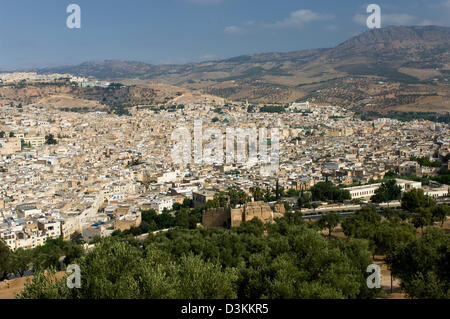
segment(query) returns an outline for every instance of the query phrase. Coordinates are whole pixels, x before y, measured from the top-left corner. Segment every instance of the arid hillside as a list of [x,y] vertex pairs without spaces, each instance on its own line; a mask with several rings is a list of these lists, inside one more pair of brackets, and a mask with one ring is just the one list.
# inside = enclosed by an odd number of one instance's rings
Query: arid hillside
[[450,65],[450,28],[433,26],[421,27],[393,27],[371,30],[350,39],[334,48],[300,51],[285,53],[271,53],[241,56],[225,60],[181,65],[164,65],[156,66],[138,62],[118,61],[88,62],[79,65],[40,70],[41,73],[50,72],[69,73],[106,79],[130,78],[155,81],[189,89],[199,90],[205,93],[235,100],[246,100],[257,102],[284,103],[309,99],[318,102],[343,104],[356,109],[386,112],[394,110],[443,112],[450,111],[449,93]]

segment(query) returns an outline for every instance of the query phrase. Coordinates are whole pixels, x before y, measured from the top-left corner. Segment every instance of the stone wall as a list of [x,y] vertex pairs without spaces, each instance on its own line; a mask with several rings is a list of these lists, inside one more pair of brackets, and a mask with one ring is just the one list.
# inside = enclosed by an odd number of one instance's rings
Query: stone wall
[[238,208],[236,209],[231,209],[231,227],[239,227],[242,222],[243,220],[244,222],[243,210],[242,208]]
[[218,208],[220,209],[210,209],[204,213],[202,219],[202,223],[204,227],[237,227],[243,222],[252,220],[253,218],[257,218],[265,223],[273,221],[273,214],[272,210],[268,204],[264,202],[252,202],[247,204],[240,208],[232,209]]
[[276,203],[274,207],[274,213],[282,214],[284,215],[286,211],[285,212],[285,207],[283,203]]
[[230,221],[229,222],[230,216],[230,210],[225,208],[220,208],[216,209],[211,209],[203,213],[202,220],[202,225],[205,227],[229,227]]
[[123,231],[128,230],[132,228],[138,227],[141,225],[142,219],[142,215],[140,214],[139,213],[136,217],[136,219],[132,220],[123,219],[123,220],[116,219],[114,223],[114,230],[118,230]]
[[253,218],[257,218],[264,222],[271,222],[273,219],[273,213],[270,207],[267,203],[260,201],[261,202],[257,202],[247,203],[243,208],[243,212],[244,220],[242,221],[249,221],[253,219]]

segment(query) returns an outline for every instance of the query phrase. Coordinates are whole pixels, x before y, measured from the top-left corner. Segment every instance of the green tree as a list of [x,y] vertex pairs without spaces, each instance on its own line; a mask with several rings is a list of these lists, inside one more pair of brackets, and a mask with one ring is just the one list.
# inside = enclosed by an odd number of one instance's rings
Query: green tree
[[450,298],[450,259],[448,258],[450,251],[450,235],[446,234],[443,230],[435,228],[429,228],[421,237],[415,238],[412,242],[401,243],[387,255],[386,261],[391,269],[393,275],[401,280],[401,286],[406,292],[410,296],[414,298],[429,298],[433,299]]
[[350,192],[347,190],[341,189],[333,184],[333,183],[329,181],[320,182],[315,185],[311,190],[312,196],[313,201],[328,201],[326,200],[335,201],[339,201],[341,202],[345,200],[350,200],[351,198]]
[[441,226],[442,228],[445,221],[447,216],[450,216],[450,206],[449,206],[445,204],[441,204],[432,208],[432,211],[433,219],[437,221],[441,222]]
[[236,187],[229,187],[227,191],[227,195],[230,201],[230,205],[234,208],[235,206],[239,204],[240,205],[244,204],[250,201],[250,199],[247,193]]
[[192,208],[194,207],[193,202],[193,200],[189,198],[185,198],[183,201],[182,207],[183,206],[185,208]]
[[150,245],[144,251],[124,240],[113,237],[101,240],[97,246],[79,261],[82,275],[81,289],[70,290],[65,284],[65,277],[61,280],[56,279],[53,272],[38,272],[32,282],[28,282],[19,298],[42,298],[118,299],[145,298],[157,299],[162,298],[186,298],[191,299],[212,298],[236,298],[236,290],[237,273],[236,269],[230,268],[223,269],[220,265],[204,260],[199,256],[187,253],[177,260],[172,255],[160,250],[154,245]]
[[417,209],[415,214],[412,215],[412,222],[415,228],[421,228],[422,234],[425,226],[431,225],[431,224],[433,220],[433,216],[430,208],[421,208]]
[[240,227],[237,230],[239,234],[243,234],[244,233],[253,235],[257,237],[261,237],[263,235],[264,229],[264,223],[259,219],[255,217],[251,220],[246,222],[241,223]]
[[421,189],[413,189],[408,192],[404,193],[401,202],[402,208],[412,213],[414,213],[417,209],[422,208],[430,207],[434,206],[435,202],[432,198],[424,194],[424,191]]
[[71,293],[67,286],[66,282],[67,276],[64,277],[63,280],[58,280],[56,274],[56,270],[53,268],[46,271],[41,270],[35,273],[32,279],[28,279],[25,284],[23,291],[18,294],[16,298],[21,299],[71,299]]
[[190,216],[189,209],[184,208],[177,212],[176,213],[175,220],[175,224],[176,226],[188,229],[190,225]]
[[253,187],[255,188],[251,188],[250,191],[251,192],[254,199],[254,201],[264,201],[264,195],[260,187]]
[[11,258],[11,269],[9,270],[15,274],[23,275],[26,271],[30,270],[30,269],[33,265],[33,252],[30,250],[25,250],[22,248],[18,249],[12,253]]
[[287,190],[286,195],[288,197],[295,197],[299,196],[300,193],[301,192],[293,188],[291,188]]
[[345,235],[354,238],[365,239],[369,241],[372,252],[375,253],[376,246],[375,241],[377,229],[381,223],[381,216],[376,212],[376,208],[372,206],[363,207],[363,208],[353,216],[346,218],[341,224]]
[[310,192],[304,192],[302,191],[297,201],[298,206],[301,208],[311,208],[312,196]]
[[332,232],[335,227],[337,227],[342,220],[342,216],[338,213],[330,213],[323,215],[318,222],[318,227],[321,229],[328,229],[329,233],[328,232],[328,237],[331,237]]
[[8,271],[9,273],[10,267],[10,258],[11,252],[9,248],[6,244],[1,238],[0,241],[0,281],[6,278]]
[[238,274],[236,269],[230,268],[223,270],[220,265],[202,260],[200,256],[196,256],[190,254],[181,258],[179,269],[180,284],[178,296],[189,299],[228,299],[237,298],[237,290],[236,283],[238,279]]
[[274,194],[273,196],[273,190],[269,187],[268,186],[264,192],[264,201],[267,202],[275,201],[276,198]]
[[57,144],[57,139],[56,141],[53,134],[48,134],[50,135],[46,135],[45,138],[46,142],[44,142],[48,145],[53,145]]
[[398,244],[412,241],[416,237],[416,232],[415,228],[411,225],[406,223],[400,223],[396,222],[392,223],[387,222],[383,222],[376,230],[374,239],[375,241],[376,249],[379,254],[386,254],[393,250]]
[[387,183],[382,183],[380,187],[375,191],[375,195],[371,197],[371,201],[375,203],[380,203],[400,199],[402,190],[400,186],[396,184],[396,180],[395,179],[391,179],[386,182]]

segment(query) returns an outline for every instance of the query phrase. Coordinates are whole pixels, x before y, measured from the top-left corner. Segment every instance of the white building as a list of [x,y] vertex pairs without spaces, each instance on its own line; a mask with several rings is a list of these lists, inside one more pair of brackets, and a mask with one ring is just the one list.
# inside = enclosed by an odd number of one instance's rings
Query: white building
[[435,199],[442,197],[447,197],[448,195],[448,186],[441,186],[443,187],[435,188],[424,188],[424,192],[426,196],[427,195]]
[[291,110],[309,110],[310,108],[310,104],[307,100],[307,102],[299,103],[292,103],[292,105],[288,108]]
[[160,214],[165,210],[163,209],[171,210],[173,207],[173,199],[171,198],[158,198],[160,199],[155,199],[151,201],[151,207],[159,214]]
[[42,210],[37,208],[33,206],[29,206],[23,205],[17,207],[17,216],[20,218],[26,218],[34,215],[38,215],[42,213]]
[[166,183],[175,182],[177,179],[177,172],[166,172],[168,173],[164,173],[162,176],[157,178],[157,182],[158,184],[162,184]]
[[[368,199],[374,195],[376,190],[380,187],[382,183],[378,183],[376,184],[365,185],[346,188],[344,189],[349,191],[352,199],[359,199],[366,198]],[[396,184],[402,188],[402,192],[406,192],[412,189],[420,189],[422,186],[421,182],[418,182],[400,179],[396,179]]]
[[47,220],[42,220],[38,221],[38,228],[43,231],[44,231],[46,235],[50,238],[58,238],[61,234],[61,224],[59,221]]
[[356,199],[369,198],[374,195],[376,190],[381,186],[381,183],[376,183],[378,184],[365,185],[346,188],[344,189],[349,191],[352,199]]

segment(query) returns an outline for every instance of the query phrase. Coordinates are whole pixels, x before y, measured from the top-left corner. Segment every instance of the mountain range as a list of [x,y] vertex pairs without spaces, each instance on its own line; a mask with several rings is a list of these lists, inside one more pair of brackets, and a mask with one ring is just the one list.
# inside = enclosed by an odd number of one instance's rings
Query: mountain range
[[393,110],[402,111],[409,110],[438,111],[450,111],[449,95],[450,63],[450,28],[434,26],[398,26],[370,30],[352,38],[333,48],[307,50],[284,53],[269,53],[241,56],[223,60],[179,65],[155,65],[139,62],[111,60],[96,62],[86,62],[78,65],[41,69],[39,73],[65,73],[131,83],[133,79],[148,80],[165,83],[230,99],[266,103],[284,103],[307,100],[323,103],[338,103],[361,109]]

